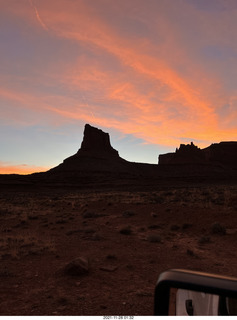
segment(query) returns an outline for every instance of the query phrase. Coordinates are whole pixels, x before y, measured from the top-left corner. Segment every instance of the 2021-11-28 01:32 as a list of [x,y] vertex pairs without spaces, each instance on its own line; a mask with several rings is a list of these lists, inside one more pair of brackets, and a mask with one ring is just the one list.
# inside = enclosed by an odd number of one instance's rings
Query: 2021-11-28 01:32
[[106,319],[109,320],[133,320],[134,318],[134,316],[103,316],[103,319],[106,320]]

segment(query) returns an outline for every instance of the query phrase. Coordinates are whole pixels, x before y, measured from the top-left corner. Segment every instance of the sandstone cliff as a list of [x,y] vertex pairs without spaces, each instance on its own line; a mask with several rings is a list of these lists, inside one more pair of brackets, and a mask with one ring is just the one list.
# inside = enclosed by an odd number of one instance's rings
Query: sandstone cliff
[[118,151],[111,146],[109,134],[87,124],[85,125],[83,141],[80,148],[74,155],[67,158],[62,163],[46,172],[32,174],[27,176],[13,175],[0,175],[0,183],[7,184],[47,185],[58,185],[69,186],[73,185],[92,188],[97,185],[101,187],[106,186],[112,187],[115,185],[123,187],[128,186],[135,188],[140,185],[147,186],[156,186],[161,181],[167,182],[175,179],[175,181],[192,181],[192,182],[212,180],[223,180],[230,181],[237,178],[237,142],[223,142],[212,145],[204,149],[200,149],[192,143],[187,145],[181,144],[179,149],[175,152],[159,156],[159,164],[151,164],[130,162],[120,157]]
[[222,142],[213,144],[206,148],[200,149],[192,143],[187,145],[181,144],[179,149],[178,149],[173,153],[164,154],[159,156],[159,165],[191,165],[220,166],[218,167],[237,169],[237,142]]
[[63,176],[64,175],[70,176],[73,180],[76,176],[97,178],[103,176],[112,176],[128,178],[134,176],[141,176],[153,174],[154,170],[157,170],[158,165],[153,165],[129,162],[119,156],[119,152],[111,146],[109,134],[87,124],[85,126],[83,140],[80,148],[76,154],[66,159],[58,166],[48,171],[50,174]]

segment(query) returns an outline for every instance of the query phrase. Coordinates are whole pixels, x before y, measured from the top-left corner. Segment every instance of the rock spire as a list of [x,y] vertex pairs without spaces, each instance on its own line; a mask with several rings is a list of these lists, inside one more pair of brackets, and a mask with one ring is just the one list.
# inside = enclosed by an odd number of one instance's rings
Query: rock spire
[[90,126],[92,125],[86,124],[84,130],[84,135],[83,140],[81,144],[81,148],[78,150],[77,155],[81,156],[85,155],[86,156],[90,155],[93,156],[119,156],[119,153],[112,146],[111,147],[109,134],[104,132],[100,129]]

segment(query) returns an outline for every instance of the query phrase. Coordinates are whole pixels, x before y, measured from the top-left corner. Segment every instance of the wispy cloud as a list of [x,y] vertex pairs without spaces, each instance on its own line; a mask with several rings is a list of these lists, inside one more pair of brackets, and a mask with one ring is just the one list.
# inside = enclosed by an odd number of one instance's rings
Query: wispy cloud
[[41,18],[38,11],[36,6],[33,4],[33,0],[29,0],[29,2],[33,9],[34,9],[35,15],[38,21],[42,28],[48,31],[48,28]]
[[[126,68],[132,68],[137,75],[141,77],[147,77],[151,81],[156,82],[158,87],[165,86],[168,88],[167,97],[162,101],[164,106],[168,98],[181,108],[184,116],[189,113],[193,113],[193,121],[208,119],[208,125],[217,126],[217,118],[213,102],[202,96],[198,88],[191,87],[186,79],[179,74],[173,69],[163,60],[138,50],[139,44],[132,44],[128,46],[127,40],[122,38],[112,30],[112,28],[98,18],[94,12],[92,13],[87,9],[83,2],[82,12],[85,13],[86,18],[81,17],[76,20],[76,16],[68,11],[65,15],[65,21],[60,14],[61,19],[59,24],[57,17],[53,17],[52,23],[54,24],[54,29],[62,36],[72,39],[89,43],[106,51],[115,56]],[[90,13],[90,20],[88,17],[88,10]]]
[[[234,1],[217,0],[213,6],[192,0],[175,0],[147,1],[142,0],[118,1],[97,0],[93,2],[82,0],[73,1],[69,0],[45,1],[28,0],[21,7],[16,0],[11,8],[3,3],[2,8],[17,27],[25,23],[28,27],[19,34],[13,34],[13,38],[18,40],[16,47],[3,39],[2,43],[6,53],[4,57],[4,73],[0,77],[0,106],[9,106],[0,110],[3,119],[17,119],[31,113],[34,123],[45,121],[51,125],[59,125],[72,121],[89,122],[94,125],[114,129],[123,134],[131,134],[149,143],[175,147],[179,145],[181,138],[200,141],[200,146],[204,147],[213,142],[224,140],[237,140],[236,105],[237,92],[236,88],[237,76],[234,66],[237,58],[237,45],[235,39],[237,8]],[[15,50],[16,54],[10,62],[8,56]],[[37,32],[38,26],[49,32]],[[26,47],[20,48],[22,42]]]

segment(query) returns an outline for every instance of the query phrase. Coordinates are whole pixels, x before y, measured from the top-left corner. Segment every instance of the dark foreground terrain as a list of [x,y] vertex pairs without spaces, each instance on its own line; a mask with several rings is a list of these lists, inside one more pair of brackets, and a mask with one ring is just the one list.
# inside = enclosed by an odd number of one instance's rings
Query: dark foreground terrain
[[237,183],[228,184],[223,182],[214,184],[202,183],[197,184],[183,183],[161,184],[150,188],[146,187],[135,190],[131,188],[92,188],[84,189],[56,187],[29,187],[21,185],[1,185],[0,202],[0,315],[152,315],[154,289],[159,273],[170,268],[183,268],[233,276],[237,276],[236,270],[237,260],[236,250],[237,236]]

